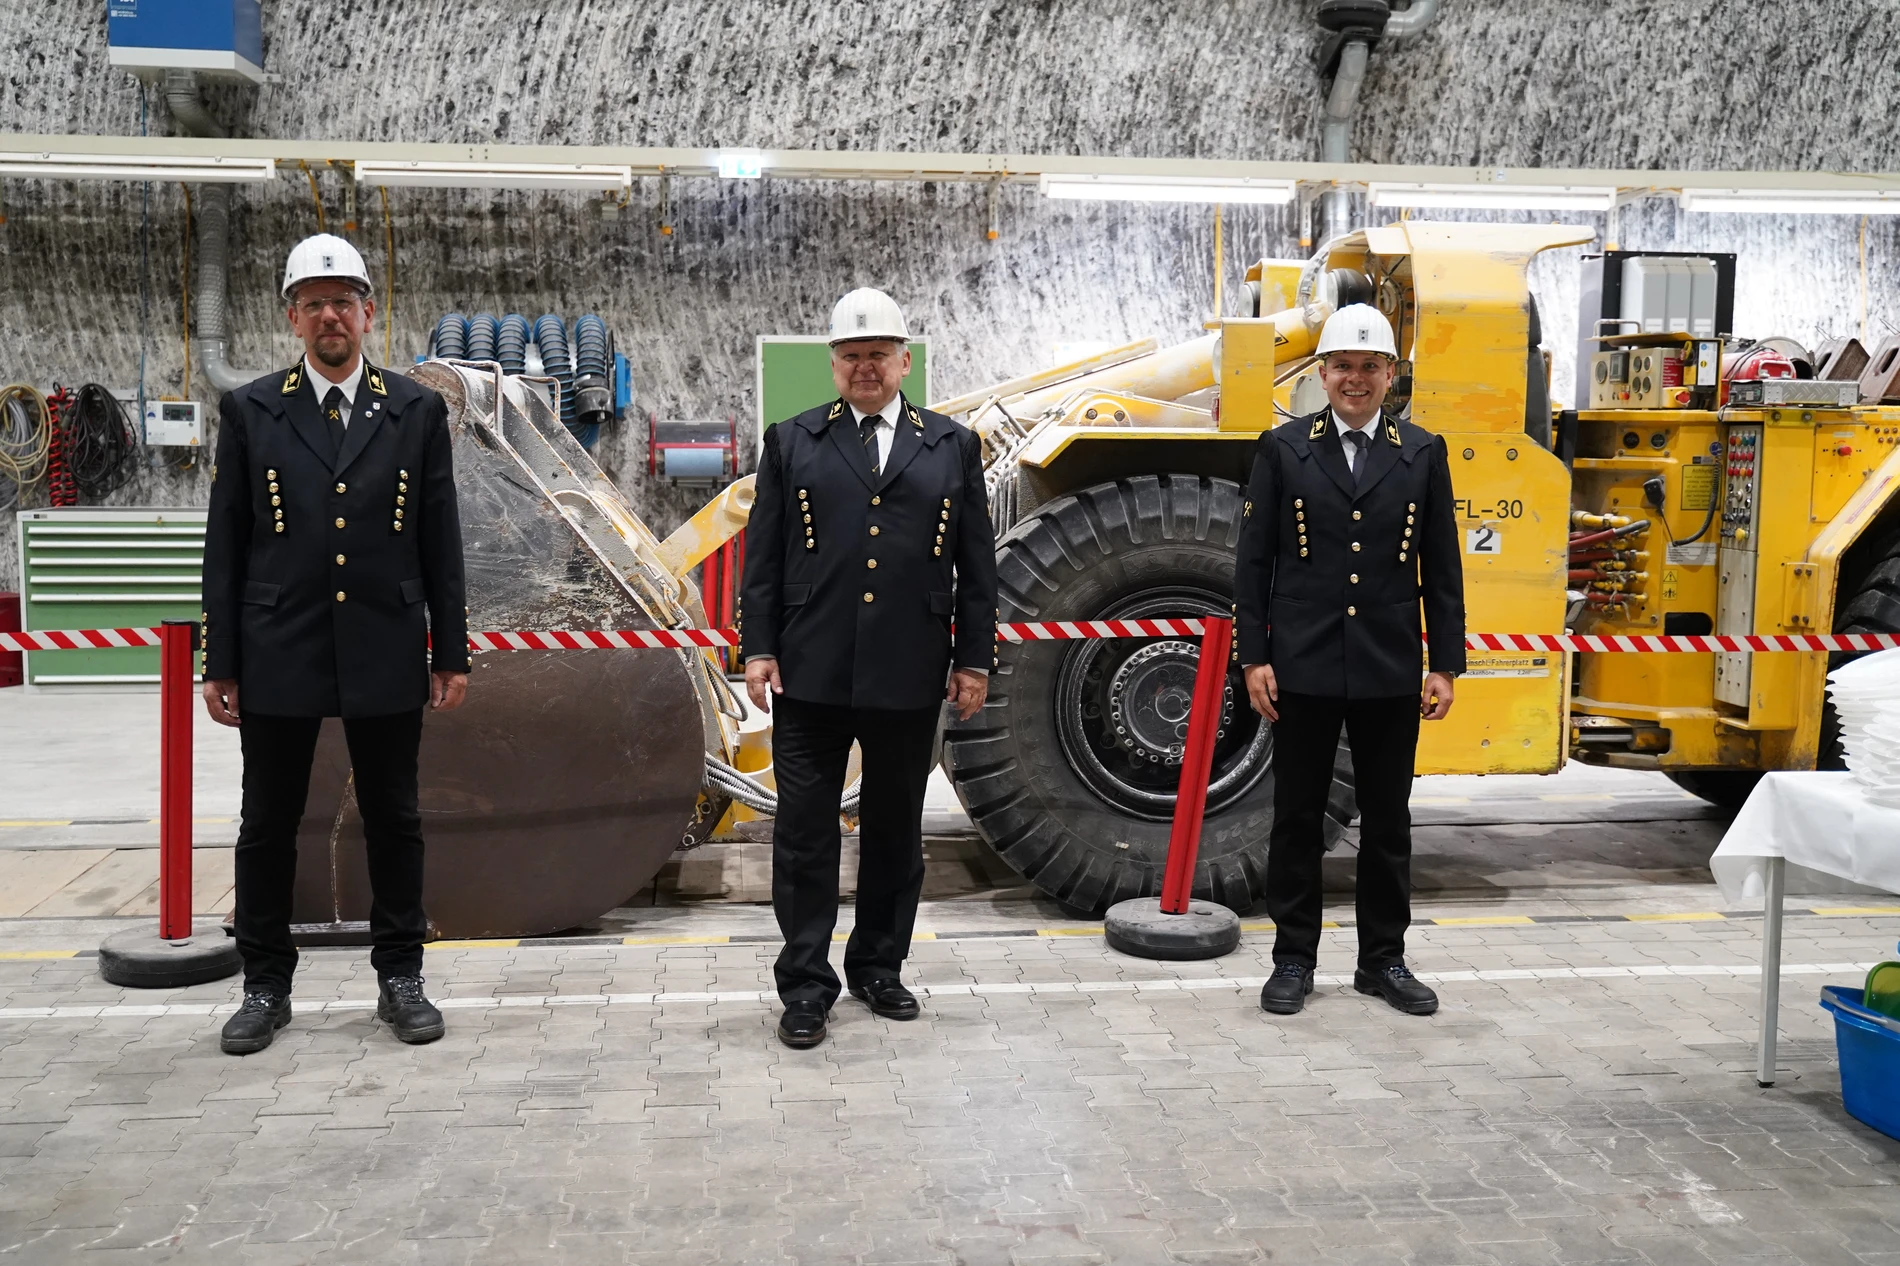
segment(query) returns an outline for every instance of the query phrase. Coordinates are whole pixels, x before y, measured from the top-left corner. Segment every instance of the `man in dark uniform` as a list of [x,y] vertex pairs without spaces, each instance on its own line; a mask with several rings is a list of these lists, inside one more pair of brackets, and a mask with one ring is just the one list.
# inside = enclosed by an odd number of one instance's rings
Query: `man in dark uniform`
[[[1435,1012],[1438,998],[1404,964],[1404,936],[1410,921],[1410,794],[1420,719],[1442,719],[1453,704],[1453,676],[1465,669],[1462,569],[1446,447],[1441,437],[1381,413],[1398,358],[1391,326],[1377,308],[1352,304],[1327,319],[1318,348],[1329,408],[1270,430],[1259,440],[1246,500],[1236,570],[1237,649],[1253,708],[1273,724],[1275,809],[1268,860],[1268,907],[1276,925],[1275,970],[1261,992],[1264,1010],[1295,1014],[1311,991],[1321,929],[1323,822],[1341,726],[1350,742],[1361,823],[1356,889],[1359,953],[1354,987],[1412,1015]],[[1429,655],[1421,664],[1421,600]]]
[[832,370],[840,398],[767,429],[748,529],[742,601],[742,653],[750,698],[762,710],[777,700],[772,749],[779,802],[773,841],[773,904],[786,942],[774,970],[784,1009],[777,1032],[786,1045],[805,1048],[821,1042],[840,984],[827,959],[838,909],[841,795],[851,743],[862,749],[860,856],[855,925],[843,957],[849,990],[879,1015],[907,1021],[919,1013],[918,1001],[900,982],[922,884],[921,814],[937,725],[945,700],[966,720],[982,706],[995,656],[996,573],[979,438],[947,417],[915,407],[898,389],[910,366],[907,327],[895,302],[876,290],[856,290],[842,298],[831,315]]
[[223,1028],[221,1048],[234,1055],[262,1050],[291,1016],[289,997],[297,955],[289,930],[298,829],[322,717],[342,717],[368,849],[374,966],[380,979],[378,1014],[405,1043],[432,1042],[444,1032],[441,1014],[422,993],[423,848],[418,807],[418,754],[424,705],[446,711],[463,702],[469,668],[462,545],[445,404],[437,393],[365,361],[360,350],[375,313],[361,255],[342,238],[319,234],[290,252],[283,287],[290,322],[307,349],[300,362],[223,397],[203,564],[204,700],[214,721],[240,728],[244,767],[242,818],[235,856],[235,935],[245,966],[245,1000]]

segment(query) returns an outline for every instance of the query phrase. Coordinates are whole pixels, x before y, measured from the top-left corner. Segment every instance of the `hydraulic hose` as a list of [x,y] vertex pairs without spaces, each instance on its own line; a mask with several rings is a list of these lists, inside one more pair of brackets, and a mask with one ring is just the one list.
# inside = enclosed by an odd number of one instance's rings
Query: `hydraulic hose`
[[[261,375],[257,372],[237,369],[228,364],[227,286],[228,282],[231,190],[227,184],[208,184],[199,188],[195,210],[197,274],[193,304],[200,359],[205,377],[219,392],[233,390]],[[205,108],[199,96],[195,73],[188,71],[170,71],[164,77],[163,94],[173,119],[192,136],[220,138],[228,135]]]

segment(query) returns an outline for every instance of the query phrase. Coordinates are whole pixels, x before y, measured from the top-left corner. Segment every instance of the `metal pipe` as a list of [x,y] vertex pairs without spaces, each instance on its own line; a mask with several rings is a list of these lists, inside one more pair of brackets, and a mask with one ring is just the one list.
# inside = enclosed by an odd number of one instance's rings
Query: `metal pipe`
[[1417,37],[1437,19],[1441,0],[1412,0],[1411,6],[1402,11],[1394,13],[1388,18],[1382,36],[1396,47],[1400,47]]
[[[230,185],[209,184],[199,186],[195,224],[197,274],[194,282],[193,319],[204,377],[220,392],[233,390],[260,376],[261,371],[238,370],[228,364],[226,356],[228,333],[226,307],[227,303]],[[162,90],[167,107],[175,121],[193,136],[223,138],[226,130],[208,113],[199,95],[196,75],[189,71],[167,71]]]
[[[1365,39],[1355,39],[1346,44],[1341,51],[1335,76],[1322,118],[1322,161],[1344,163],[1350,161],[1350,134],[1369,58],[1370,46]],[[1334,238],[1352,230],[1350,194],[1336,187],[1327,194],[1325,204],[1326,238]]]

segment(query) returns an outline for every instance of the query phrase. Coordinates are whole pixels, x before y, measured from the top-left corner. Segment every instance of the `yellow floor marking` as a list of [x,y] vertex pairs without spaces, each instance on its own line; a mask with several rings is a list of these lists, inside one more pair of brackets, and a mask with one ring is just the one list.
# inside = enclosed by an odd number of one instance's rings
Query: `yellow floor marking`
[[34,960],[47,959],[68,959],[76,956],[80,951],[74,950],[38,950],[36,951],[0,951],[0,961]]
[[1900,906],[1863,906],[1861,907],[1818,907],[1810,909],[1812,914],[1825,916],[1845,916],[1891,914],[1900,914]]
[[1414,806],[1433,806],[1466,805],[1472,802],[1469,797],[1447,796],[1435,797],[1412,797],[1409,803]]
[[1495,916],[1461,917],[1441,917],[1430,920],[1435,924],[1442,926],[1475,926],[1520,925],[1533,924],[1534,920],[1528,916],[1499,915]]
[[66,827],[72,824],[70,820],[0,820],[0,828]]
[[1727,916],[1719,912],[1705,911],[1699,912],[1656,913],[1634,913],[1623,916],[1627,921],[1650,922],[1707,921],[1723,921]]
[[631,937],[623,938],[622,944],[630,946],[663,945],[713,945],[730,943],[730,937],[723,935],[715,936],[677,936]]
[[913,932],[912,937],[913,940],[937,940],[938,934],[934,932]]
[[1080,928],[1037,929],[1036,935],[1046,937],[1071,936],[1099,936],[1104,934],[1104,929],[1099,927]]
[[1340,925],[1335,921],[1323,921],[1320,926],[1323,929],[1330,929],[1337,930]]
[[1241,932],[1261,932],[1275,930],[1277,925],[1270,921],[1268,922],[1245,923],[1241,925]]
[[517,938],[442,940],[426,943],[424,948],[430,950],[471,948],[517,948],[523,943]]

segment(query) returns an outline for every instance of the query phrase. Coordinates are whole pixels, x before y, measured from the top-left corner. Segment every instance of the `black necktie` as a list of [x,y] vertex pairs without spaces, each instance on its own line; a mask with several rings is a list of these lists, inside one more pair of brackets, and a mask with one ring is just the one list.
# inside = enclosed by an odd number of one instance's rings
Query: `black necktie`
[[1344,437],[1353,450],[1348,455],[1349,467],[1352,473],[1355,488],[1358,482],[1364,459],[1368,438],[1361,429],[1349,428]]
[[877,437],[881,415],[868,415],[861,420],[860,425],[861,440],[869,458],[873,475],[879,474],[880,463],[878,456]]
[[331,444],[333,457],[340,452],[345,432],[342,410],[344,397],[339,387],[333,386],[325,396],[322,407]]

